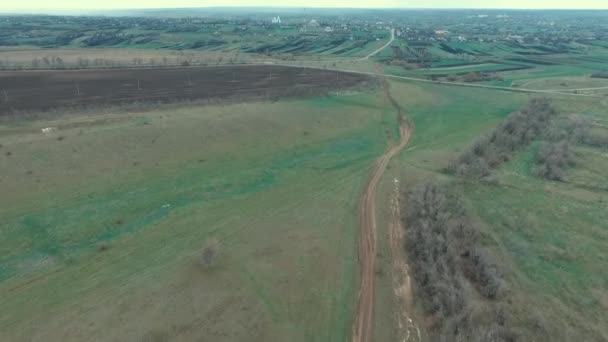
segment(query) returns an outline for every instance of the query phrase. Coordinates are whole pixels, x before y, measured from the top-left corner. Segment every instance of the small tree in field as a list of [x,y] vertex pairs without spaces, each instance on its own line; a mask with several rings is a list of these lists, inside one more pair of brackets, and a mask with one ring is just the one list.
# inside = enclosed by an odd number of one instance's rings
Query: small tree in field
[[219,256],[221,247],[219,240],[214,238],[206,241],[203,245],[201,252],[200,261],[203,266],[208,267],[215,265]]

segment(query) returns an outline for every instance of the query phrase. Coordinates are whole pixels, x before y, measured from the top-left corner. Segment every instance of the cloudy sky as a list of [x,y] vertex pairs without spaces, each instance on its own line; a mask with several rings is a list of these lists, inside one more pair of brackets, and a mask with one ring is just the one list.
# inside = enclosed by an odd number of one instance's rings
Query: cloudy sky
[[0,11],[9,11],[22,10],[35,11],[68,9],[72,10],[103,9],[146,8],[206,7],[211,6],[281,6],[304,7],[334,7],[407,8],[536,8],[543,9],[550,8],[595,9],[608,9],[608,0],[476,0],[340,0],[217,0],[213,1],[205,0],[94,0],[90,1],[76,0],[19,0],[15,1],[7,0],[0,0]]

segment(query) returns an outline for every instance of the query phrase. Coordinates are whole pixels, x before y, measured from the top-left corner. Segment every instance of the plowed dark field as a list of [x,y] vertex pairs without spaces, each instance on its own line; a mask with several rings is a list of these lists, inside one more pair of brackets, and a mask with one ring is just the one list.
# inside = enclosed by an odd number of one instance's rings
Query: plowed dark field
[[268,65],[270,66],[246,66],[128,69],[90,70],[24,71],[0,72],[0,114],[24,112],[46,111],[57,108],[121,104],[137,102],[169,102],[177,100],[212,99],[248,99],[261,97],[300,96],[318,95],[328,90],[353,86],[365,80],[367,76],[324,70],[306,69]]

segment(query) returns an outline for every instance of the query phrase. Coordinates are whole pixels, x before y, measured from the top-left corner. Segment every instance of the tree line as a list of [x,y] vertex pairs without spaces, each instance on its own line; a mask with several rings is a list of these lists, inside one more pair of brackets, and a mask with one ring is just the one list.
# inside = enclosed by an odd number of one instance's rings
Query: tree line
[[534,139],[538,138],[557,112],[547,98],[534,98],[518,111],[511,114],[491,132],[478,139],[463,153],[449,164],[446,170],[448,173],[470,178],[481,178],[489,176],[494,169],[509,159],[519,150],[531,143]]
[[474,219],[468,214],[457,194],[445,185],[426,183],[405,194],[402,211],[402,220],[406,229],[405,248],[412,272],[414,283],[415,298],[420,301],[423,310],[430,320],[430,332],[434,341],[516,341],[517,335],[507,309],[503,303],[509,292],[501,267],[494,257],[480,243],[481,234]]

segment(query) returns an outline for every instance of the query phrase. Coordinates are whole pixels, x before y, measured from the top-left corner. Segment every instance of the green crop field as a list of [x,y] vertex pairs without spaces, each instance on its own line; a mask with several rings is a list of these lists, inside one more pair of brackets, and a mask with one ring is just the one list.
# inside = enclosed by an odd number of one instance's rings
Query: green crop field
[[[4,123],[0,129],[1,155],[0,236],[0,328],[3,340],[78,341],[83,339],[136,341],[151,336],[165,336],[186,341],[204,338],[219,341],[246,340],[343,341],[349,333],[355,274],[356,207],[360,190],[372,161],[385,147],[387,125],[395,122],[381,95],[370,93],[302,100],[200,107],[177,107],[136,114],[97,114],[46,121]],[[221,253],[217,266],[204,270],[198,262],[203,241],[214,237],[221,241]],[[46,126],[58,128],[47,136],[39,130]]]

